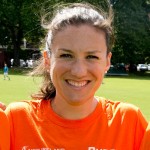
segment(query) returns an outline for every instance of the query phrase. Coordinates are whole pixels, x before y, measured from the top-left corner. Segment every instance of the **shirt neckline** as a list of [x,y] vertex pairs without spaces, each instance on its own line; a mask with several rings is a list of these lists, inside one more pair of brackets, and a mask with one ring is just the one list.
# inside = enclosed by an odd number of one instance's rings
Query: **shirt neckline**
[[102,105],[99,99],[96,107],[94,111],[86,117],[82,119],[77,120],[73,120],[65,119],[56,114],[52,109],[50,102],[50,100],[42,100],[41,103],[43,103],[44,107],[43,108],[44,115],[46,118],[44,119],[48,120],[53,123],[59,125],[57,126],[61,126],[69,128],[81,128],[87,126],[87,124],[89,124],[93,123],[93,121],[99,117],[100,117],[102,110]]

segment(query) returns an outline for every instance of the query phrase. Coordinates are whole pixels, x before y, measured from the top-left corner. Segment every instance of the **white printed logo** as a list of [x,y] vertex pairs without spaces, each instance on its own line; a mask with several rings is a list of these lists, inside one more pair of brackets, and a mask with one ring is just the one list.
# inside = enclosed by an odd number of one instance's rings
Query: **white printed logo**
[[[29,146],[24,146],[23,145],[22,150],[65,150],[65,148],[29,148]],[[114,149],[100,148],[93,147],[88,147],[88,149],[86,150],[116,150]]]
[[88,147],[88,150],[116,150],[114,149],[105,149],[107,148],[101,149],[102,148],[99,149],[95,147]]
[[22,150],[66,150],[63,148],[29,148],[29,146],[24,146],[23,145]]

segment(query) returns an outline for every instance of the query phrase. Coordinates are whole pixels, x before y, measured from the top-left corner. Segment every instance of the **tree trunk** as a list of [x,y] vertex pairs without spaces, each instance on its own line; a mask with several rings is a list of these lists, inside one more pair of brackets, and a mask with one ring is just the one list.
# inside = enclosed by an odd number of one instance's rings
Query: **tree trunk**
[[23,34],[21,33],[23,33],[21,29],[18,27],[16,27],[14,31],[14,28],[11,29],[12,38],[12,42],[14,55],[14,66],[18,66],[16,67],[20,66],[20,56],[19,58],[20,54],[21,46],[21,42],[23,35],[22,37]]

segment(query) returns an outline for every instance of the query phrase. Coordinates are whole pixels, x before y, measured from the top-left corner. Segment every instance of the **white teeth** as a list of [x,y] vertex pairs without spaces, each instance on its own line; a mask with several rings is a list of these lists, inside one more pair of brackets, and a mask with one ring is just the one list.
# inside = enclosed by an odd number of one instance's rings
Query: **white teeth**
[[77,82],[70,80],[68,80],[68,82],[69,84],[77,87],[81,87],[87,84],[87,81]]

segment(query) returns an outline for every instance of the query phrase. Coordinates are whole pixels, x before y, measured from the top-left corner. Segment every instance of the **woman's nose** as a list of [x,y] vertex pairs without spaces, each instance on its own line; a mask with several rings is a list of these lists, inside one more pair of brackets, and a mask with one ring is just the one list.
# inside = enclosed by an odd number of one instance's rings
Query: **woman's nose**
[[76,77],[80,78],[86,75],[87,73],[87,68],[85,60],[78,59],[74,61],[71,67],[71,71],[72,75],[76,76]]

